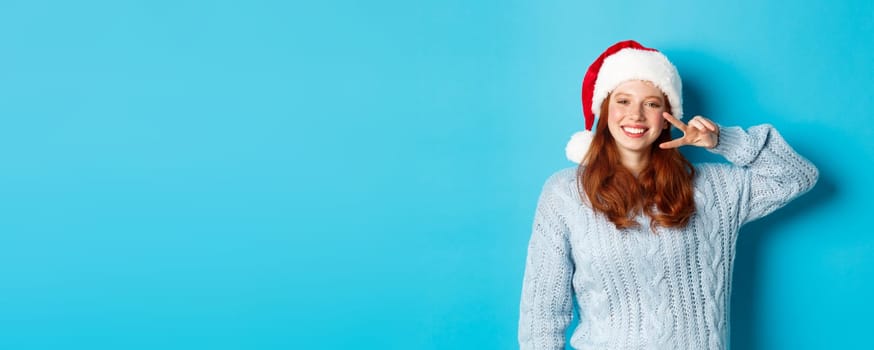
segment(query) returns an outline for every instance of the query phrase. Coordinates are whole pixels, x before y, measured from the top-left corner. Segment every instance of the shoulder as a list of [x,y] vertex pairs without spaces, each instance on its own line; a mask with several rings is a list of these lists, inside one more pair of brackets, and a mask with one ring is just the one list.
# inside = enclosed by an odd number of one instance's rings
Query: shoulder
[[574,182],[576,178],[577,167],[568,167],[556,171],[550,175],[544,183],[544,187],[551,186],[559,186],[565,183],[570,182]]
[[544,183],[542,189],[542,195],[559,197],[564,200],[579,201],[579,194],[577,184],[577,175],[578,167],[574,166],[561,169],[551,174]]
[[696,173],[695,176],[695,186],[698,187],[703,185],[707,185],[719,183],[733,182],[736,181],[743,176],[745,169],[742,167],[727,163],[719,163],[713,162],[711,163],[700,163],[694,165]]
[[700,196],[699,200],[703,200],[710,201],[718,199],[731,200],[745,192],[747,185],[748,173],[746,169],[732,164],[722,163],[703,163],[694,165],[696,172],[693,186],[697,196]]
[[576,180],[577,167],[567,167],[554,172],[548,177],[544,183],[543,188],[545,190],[547,189],[559,191],[569,184],[575,184]]

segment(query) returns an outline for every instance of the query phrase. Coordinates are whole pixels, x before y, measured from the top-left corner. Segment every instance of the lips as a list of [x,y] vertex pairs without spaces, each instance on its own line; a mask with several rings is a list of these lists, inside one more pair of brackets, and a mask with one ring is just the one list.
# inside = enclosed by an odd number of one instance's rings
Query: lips
[[627,126],[622,126],[621,128],[626,135],[632,138],[637,138],[641,137],[645,134],[648,129],[648,128],[643,127]]

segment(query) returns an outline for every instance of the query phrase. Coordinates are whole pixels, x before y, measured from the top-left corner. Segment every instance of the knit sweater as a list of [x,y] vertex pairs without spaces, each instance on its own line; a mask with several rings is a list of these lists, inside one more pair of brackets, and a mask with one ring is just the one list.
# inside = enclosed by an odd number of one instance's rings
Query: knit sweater
[[697,164],[693,187],[696,212],[684,228],[657,228],[655,235],[649,228],[650,218],[642,213],[636,217],[640,228],[619,230],[604,215],[593,210],[585,197],[581,197],[576,186],[576,167],[562,169],[548,178],[539,197],[528,247],[521,297],[518,340],[522,349],[564,349],[566,331],[571,321],[575,299],[580,322],[570,336],[570,345],[576,349],[727,349],[732,269],[738,232],[744,224],[767,215],[812,188],[818,179],[818,170],[813,164],[795,152],[771,125],[759,125],[745,131],[737,127],[720,127],[718,145],[710,151],[724,157],[733,164]]

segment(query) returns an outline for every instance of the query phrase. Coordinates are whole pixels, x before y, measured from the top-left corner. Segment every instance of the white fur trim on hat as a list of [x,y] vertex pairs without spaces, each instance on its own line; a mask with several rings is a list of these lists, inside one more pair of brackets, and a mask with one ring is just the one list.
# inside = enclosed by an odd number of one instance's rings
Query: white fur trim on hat
[[682,105],[682,84],[676,67],[661,53],[657,51],[640,50],[632,48],[625,48],[605,58],[603,64],[600,69],[595,84],[591,109],[592,113],[596,115],[600,114],[601,105],[608,94],[623,82],[631,80],[639,80],[650,81],[666,95],[672,108],[672,115],[678,119],[682,119],[683,114]]
[[566,155],[568,159],[576,163],[581,163],[589,148],[593,137],[593,132],[588,130],[584,130],[574,133],[572,136],[566,147]]

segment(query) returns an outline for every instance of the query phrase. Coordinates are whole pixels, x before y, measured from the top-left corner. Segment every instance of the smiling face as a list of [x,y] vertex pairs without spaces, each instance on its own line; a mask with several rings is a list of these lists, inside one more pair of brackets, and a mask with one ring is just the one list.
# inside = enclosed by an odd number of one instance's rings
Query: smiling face
[[637,80],[631,80],[618,85],[611,93],[608,100],[603,103],[608,103],[608,128],[622,157],[647,158],[652,145],[663,131],[670,126],[661,114],[667,110],[665,98],[661,90],[649,82]]

